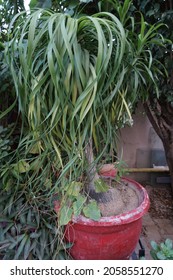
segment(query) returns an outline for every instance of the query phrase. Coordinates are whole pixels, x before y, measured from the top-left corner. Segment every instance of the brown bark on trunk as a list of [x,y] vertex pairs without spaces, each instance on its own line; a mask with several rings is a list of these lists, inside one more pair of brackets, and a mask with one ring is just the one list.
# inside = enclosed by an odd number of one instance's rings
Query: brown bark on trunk
[[170,103],[167,102],[163,100],[155,100],[152,104],[150,100],[148,100],[148,101],[144,103],[144,108],[147,115],[153,127],[160,138],[163,144],[165,152],[165,154],[168,166],[170,171],[171,180],[172,194],[173,192],[173,109]]
[[167,162],[169,169],[171,180],[172,194],[173,192],[173,143],[171,143],[171,144],[166,141],[166,144],[165,141],[163,141],[164,151],[165,149],[165,154]]
[[85,155],[87,160],[88,165],[87,169],[87,173],[88,183],[87,181],[88,187],[88,193],[95,192],[95,188],[94,181],[98,179],[99,177],[98,173],[97,172],[94,160],[93,150],[92,139],[90,138],[86,145],[85,151]]

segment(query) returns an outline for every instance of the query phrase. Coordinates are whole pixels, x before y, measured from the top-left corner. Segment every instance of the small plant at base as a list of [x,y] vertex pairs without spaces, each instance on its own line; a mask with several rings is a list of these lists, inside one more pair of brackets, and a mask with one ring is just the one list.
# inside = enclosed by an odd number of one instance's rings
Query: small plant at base
[[165,242],[162,242],[159,244],[154,241],[151,241],[151,244],[152,248],[150,252],[151,255],[154,260],[173,260],[173,244],[172,240],[168,239],[166,239]]

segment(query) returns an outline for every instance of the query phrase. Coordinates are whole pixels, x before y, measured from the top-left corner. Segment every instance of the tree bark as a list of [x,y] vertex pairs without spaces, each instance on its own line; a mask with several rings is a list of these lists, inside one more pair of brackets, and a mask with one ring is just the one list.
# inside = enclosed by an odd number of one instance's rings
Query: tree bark
[[88,183],[87,181],[88,189],[88,193],[90,193],[95,192],[95,188],[94,181],[100,178],[97,172],[96,167],[94,160],[93,149],[92,138],[90,138],[86,145],[85,150],[85,154],[87,161],[87,173]]
[[156,100],[152,101],[152,103],[149,99],[148,101],[144,103],[144,108],[147,115],[153,127],[160,138],[163,144],[165,152],[165,154],[168,166],[170,171],[171,180],[172,194],[173,192],[173,109],[170,103],[164,100]]

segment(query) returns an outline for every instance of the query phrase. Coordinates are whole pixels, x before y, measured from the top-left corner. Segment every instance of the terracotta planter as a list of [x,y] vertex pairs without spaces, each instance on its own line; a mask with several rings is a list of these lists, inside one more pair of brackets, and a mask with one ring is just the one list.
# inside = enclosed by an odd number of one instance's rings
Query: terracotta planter
[[72,242],[73,245],[69,252],[74,259],[79,260],[118,260],[129,259],[137,244],[139,239],[142,227],[142,217],[147,211],[149,207],[149,200],[148,195],[145,189],[138,183],[130,179],[124,178],[122,179],[134,188],[138,189],[140,196],[140,205],[135,209],[126,213],[120,215],[107,217],[103,217],[98,221],[94,221],[89,219],[82,216],[75,218],[66,226],[65,231],[65,238],[68,242]]

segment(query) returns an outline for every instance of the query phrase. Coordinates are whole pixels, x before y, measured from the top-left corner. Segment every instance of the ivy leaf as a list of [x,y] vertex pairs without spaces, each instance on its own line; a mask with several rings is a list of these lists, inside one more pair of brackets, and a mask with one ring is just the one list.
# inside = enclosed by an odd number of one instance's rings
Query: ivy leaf
[[70,196],[78,197],[79,193],[81,189],[82,183],[74,181],[73,181],[66,186],[67,191],[67,195]]
[[83,206],[86,200],[86,197],[81,195],[79,196],[78,196],[77,200],[73,203],[73,207],[74,215],[76,216],[80,215],[83,208]]
[[97,221],[101,218],[101,215],[100,210],[96,202],[97,201],[91,201],[88,205],[83,208],[83,212],[86,217],[91,219]]
[[30,165],[24,160],[20,160],[18,163],[14,164],[14,170],[19,173],[24,173],[28,171],[29,171],[30,167]]
[[94,182],[95,188],[96,193],[105,192],[107,192],[109,190],[109,186],[103,181],[105,180],[99,179],[98,179]]
[[31,147],[30,152],[32,154],[39,154],[41,150],[41,142],[40,141],[36,143]]
[[59,225],[62,226],[68,224],[68,223],[71,219],[73,211],[71,207],[70,209],[68,206],[64,206],[61,208],[59,220]]

